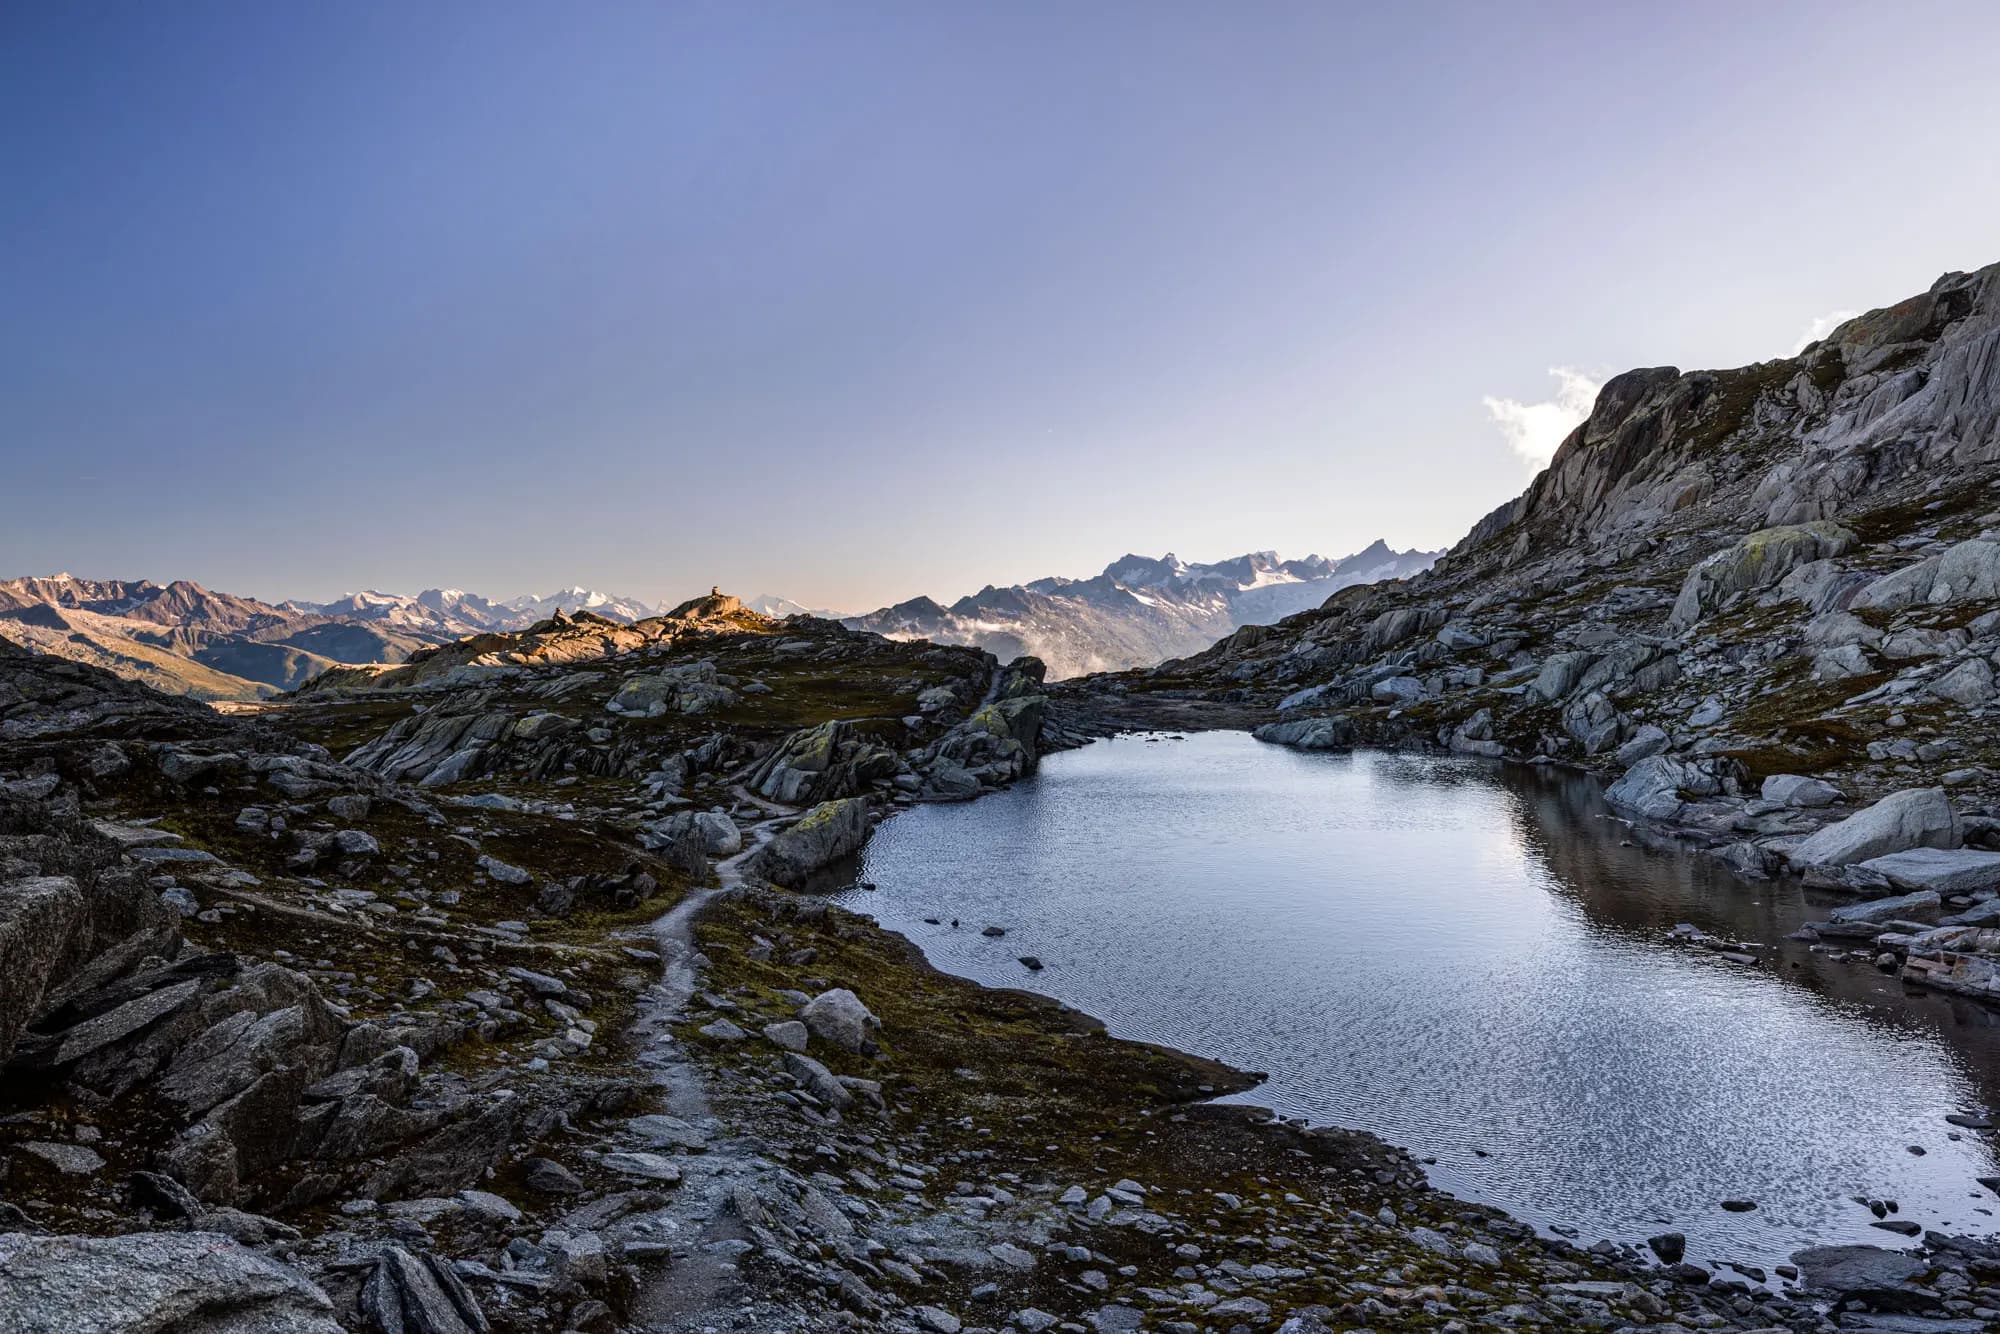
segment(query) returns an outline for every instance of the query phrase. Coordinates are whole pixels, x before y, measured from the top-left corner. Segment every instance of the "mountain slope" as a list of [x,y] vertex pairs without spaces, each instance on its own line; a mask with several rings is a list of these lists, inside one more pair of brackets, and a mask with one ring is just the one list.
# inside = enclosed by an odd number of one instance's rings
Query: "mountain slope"
[[1273,552],[1254,553],[1211,564],[1186,564],[1170,553],[1159,558],[1125,555],[1091,579],[1047,578],[1007,588],[989,586],[947,606],[922,596],[843,623],[896,638],[978,646],[1007,661],[1029,654],[1045,661],[1052,679],[1148,665],[1201,650],[1241,626],[1269,622],[1319,604],[1339,590],[1361,582],[1401,578],[1428,567],[1436,553],[1392,551],[1380,540],[1340,562],[1317,556],[1281,562]]
[[207,589],[186,580],[160,585],[148,581],[90,580],[64,574],[0,581],[0,627],[25,647],[113,672],[164,691],[210,699],[247,699],[294,687],[312,675],[340,663],[401,660],[417,648],[450,636],[413,633],[406,628],[341,620],[294,605],[278,606]]
[[0,580],[0,627],[23,647],[113,672],[166,692],[216,700],[251,699],[294,688],[335,666],[401,663],[417,652],[474,636],[520,631],[550,618],[556,608],[588,608],[607,620],[628,623],[658,614],[642,603],[575,588],[544,597],[524,597],[500,604],[460,590],[429,589],[414,597],[368,590],[325,603],[290,602],[274,605],[180,581],[162,585],[146,581],[84,579],[67,574]]
[[290,602],[287,607],[325,616],[386,626],[423,637],[434,643],[474,634],[518,631],[552,616],[559,610],[569,613],[586,611],[627,625],[659,614],[659,610],[639,600],[615,596],[580,587],[572,587],[544,596],[524,595],[500,603],[457,589],[427,589],[414,596],[367,590],[324,603]]
[[1242,629],[1209,651],[1113,684],[1123,692],[1198,690],[1271,709],[1265,739],[1317,749],[1369,742],[1431,744],[1466,753],[1579,763],[1622,778],[1607,794],[1620,809],[1669,823],[1754,874],[1826,855],[1805,837],[1825,821],[1830,792],[1854,803],[1905,787],[1949,790],[1956,813],[1935,835],[1945,848],[2000,828],[2000,688],[2000,266],[1945,276],[1927,293],[1853,319],[1796,356],[1720,372],[1640,369],[1615,377],[1528,490],[1485,518],[1426,575],[1349,590],[1274,627]]

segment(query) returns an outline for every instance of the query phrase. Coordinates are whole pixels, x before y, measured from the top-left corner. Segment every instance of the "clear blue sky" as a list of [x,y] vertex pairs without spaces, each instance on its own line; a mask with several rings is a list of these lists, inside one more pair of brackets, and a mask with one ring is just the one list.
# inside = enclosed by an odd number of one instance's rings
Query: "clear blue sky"
[[646,3],[23,3],[0,9],[0,572],[192,579],[265,598],[445,584],[501,595],[577,582],[653,599],[722,585],[846,608],[1096,567],[1127,550],[1210,559],[1258,548],[1343,554],[1380,535],[1399,545],[1445,545],[1533,473],[1493,415],[1530,422],[1564,366],[1593,379],[1635,364],[1730,365],[1788,352],[1817,317],[1911,295],[1944,271],[2000,260],[2000,4],[1565,5]]

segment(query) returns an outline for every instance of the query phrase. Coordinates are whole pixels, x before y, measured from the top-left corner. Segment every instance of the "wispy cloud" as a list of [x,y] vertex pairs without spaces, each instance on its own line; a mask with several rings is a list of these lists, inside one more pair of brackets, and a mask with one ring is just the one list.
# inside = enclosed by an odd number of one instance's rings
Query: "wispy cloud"
[[1861,313],[1853,310],[1837,310],[1815,318],[1795,343],[1790,355],[1796,356],[1811,344],[1824,338],[1840,325]]
[[1553,399],[1528,404],[1513,399],[1488,396],[1482,399],[1488,414],[1512,449],[1524,460],[1538,467],[1547,464],[1560,444],[1575,426],[1589,415],[1602,384],[1572,367],[1551,367],[1549,373],[1558,383]]

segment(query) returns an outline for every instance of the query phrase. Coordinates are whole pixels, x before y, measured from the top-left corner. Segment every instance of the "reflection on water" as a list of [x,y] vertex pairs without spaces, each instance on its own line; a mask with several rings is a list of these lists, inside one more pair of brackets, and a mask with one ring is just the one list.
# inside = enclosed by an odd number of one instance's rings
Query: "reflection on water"
[[[937,966],[990,984],[1034,987],[1104,1019],[1115,1034],[1176,1045],[1271,1075],[1248,1099],[1321,1123],[1366,1127],[1428,1159],[1437,1184],[1539,1223],[1628,1240],[1670,1226],[1689,1234],[1691,1258],[1770,1262],[1813,1240],[1897,1244],[1851,1196],[1889,1197],[1923,1226],[1989,1232],[1998,1206],[1974,1179],[1995,1172],[1992,1149],[1942,1119],[1991,1101],[2000,1048],[1990,1013],[1968,1003],[1905,996],[1895,980],[1788,945],[1768,965],[1750,968],[1666,940],[1678,921],[1730,936],[1775,941],[1831,904],[1795,885],[1743,886],[1706,861],[1629,847],[1584,780],[1469,761],[1385,754],[1311,755],[1261,745],[1240,732],[1122,739],[1049,758],[1037,778],[971,805],[919,808],[884,825],[866,850],[863,875],[880,889],[848,900],[918,942]],[[1720,1200],[1755,1199],[1754,1213],[1724,1212]],[[1038,955],[1047,970],[1030,975],[1018,955]]]

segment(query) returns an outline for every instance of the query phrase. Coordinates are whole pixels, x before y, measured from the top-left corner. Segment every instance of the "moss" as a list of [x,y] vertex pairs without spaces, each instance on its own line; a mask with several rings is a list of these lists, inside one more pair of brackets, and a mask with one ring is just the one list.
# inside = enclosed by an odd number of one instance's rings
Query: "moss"
[[1796,360],[1782,359],[1721,372],[1716,375],[1716,385],[1686,437],[1687,448],[1695,454],[1711,453],[1751,425],[1756,404],[1761,397],[1787,383],[1800,367]]
[[1987,485],[1988,478],[1982,474],[1973,480],[1943,493],[1924,492],[1860,512],[1844,521],[1864,542],[1872,544],[1890,541],[1934,525],[1941,531],[1955,523],[1962,523],[1986,512],[1993,504],[1993,493]]
[[[1263,1229],[1327,1248],[1326,1261],[1349,1243],[1345,1211],[1394,1207],[1403,1226],[1447,1227],[1494,1212],[1429,1191],[1406,1156],[1364,1133],[1260,1123],[1245,1109],[1190,1102],[1216,1092],[1249,1088],[1256,1078],[1186,1054],[1106,1036],[1082,1017],[1041,996],[980,986],[933,971],[910,943],[852,915],[808,901],[739,894],[718,900],[697,926],[698,943],[714,962],[707,981],[742,1006],[734,1021],[752,1028],[792,1013],[777,992],[793,987],[850,986],[882,1020],[880,1060],[815,1049],[834,1071],[880,1080],[890,1107],[891,1142],[930,1161],[991,1161],[1039,1183],[1141,1181],[1160,1212],[1180,1216],[1203,1245],[1255,1217]],[[1383,1249],[1384,1236],[1356,1243],[1345,1278],[1318,1273],[1266,1281],[1274,1321],[1312,1304],[1340,1306],[1356,1299],[1346,1281],[1395,1267],[1408,1284],[1457,1282],[1456,1265],[1409,1243]],[[710,1063],[725,1117],[765,1117],[770,1138],[808,1152],[818,1133],[775,1107],[759,1083],[733,1083],[731,1074],[766,1057],[753,1045],[711,1044],[689,1026],[683,1035],[696,1058]],[[1145,1286],[1173,1287],[1179,1258],[1140,1228],[1101,1227],[1078,1237]],[[1057,1265],[1010,1278],[1006,1301],[1064,1312],[1077,1308],[1078,1291]],[[754,935],[816,951],[812,963],[794,968],[746,957]],[[926,1295],[948,1307],[963,1303],[983,1275],[947,1271]],[[1214,1192],[1240,1195],[1247,1212],[1231,1220]],[[955,1178],[944,1172],[930,1188],[941,1205]]]
[[[934,1113],[966,1103],[1018,1113],[1063,1108],[1162,1106],[1206,1096],[1201,1086],[1228,1091],[1253,1087],[1257,1080],[1219,1064],[1162,1048],[1112,1041],[1095,1024],[1050,999],[1022,991],[991,989],[932,970],[908,942],[840,909],[829,909],[820,923],[774,920],[757,914],[753,900],[736,896],[711,909],[697,929],[700,945],[716,963],[716,981],[767,1009],[771,1018],[789,1017],[790,1009],[774,993],[799,984],[798,969],[747,957],[752,935],[783,935],[789,949],[807,945],[817,953],[809,971],[830,986],[846,986],[862,997],[883,1022],[882,1039],[905,1095]],[[827,1063],[841,1073],[871,1074],[875,1067],[862,1058],[836,1056]],[[982,1077],[973,1093],[957,1071],[977,1067]]]

